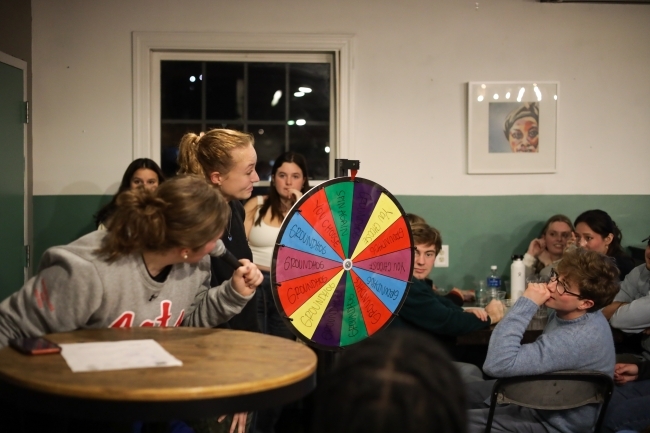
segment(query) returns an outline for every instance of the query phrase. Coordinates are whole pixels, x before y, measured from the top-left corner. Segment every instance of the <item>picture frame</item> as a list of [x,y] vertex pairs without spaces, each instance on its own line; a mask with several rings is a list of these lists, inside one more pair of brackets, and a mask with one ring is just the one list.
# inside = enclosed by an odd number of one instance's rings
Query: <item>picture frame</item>
[[468,82],[468,174],[493,174],[554,173],[557,169],[557,104],[559,97],[559,82],[525,82]]

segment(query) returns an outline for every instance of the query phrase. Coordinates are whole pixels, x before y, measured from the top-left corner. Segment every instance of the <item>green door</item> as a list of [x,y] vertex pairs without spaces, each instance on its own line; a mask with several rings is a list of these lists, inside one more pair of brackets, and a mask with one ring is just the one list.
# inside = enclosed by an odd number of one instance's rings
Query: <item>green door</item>
[[25,275],[25,255],[24,251],[25,239],[25,215],[25,199],[24,182],[25,170],[24,147],[24,126],[25,114],[23,70],[0,61],[0,301],[23,286]]

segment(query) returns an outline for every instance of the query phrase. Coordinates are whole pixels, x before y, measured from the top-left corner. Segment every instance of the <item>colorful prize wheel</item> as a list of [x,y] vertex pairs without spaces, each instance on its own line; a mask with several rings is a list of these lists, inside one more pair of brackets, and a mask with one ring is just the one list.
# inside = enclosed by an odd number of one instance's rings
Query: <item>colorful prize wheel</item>
[[274,251],[271,269],[271,278],[275,303],[288,326],[300,339],[317,348],[335,350],[357,343],[386,327],[398,312],[406,296],[413,270],[414,252],[410,227],[401,206],[387,190],[372,181],[360,178],[340,177],[328,181],[310,190],[291,209],[283,222]]

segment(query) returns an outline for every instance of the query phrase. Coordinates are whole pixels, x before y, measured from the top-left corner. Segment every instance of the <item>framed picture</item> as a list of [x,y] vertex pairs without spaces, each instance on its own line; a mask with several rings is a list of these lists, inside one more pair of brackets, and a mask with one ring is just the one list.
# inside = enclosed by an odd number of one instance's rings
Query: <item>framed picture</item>
[[556,171],[556,139],[557,103],[559,96],[559,82],[470,82],[468,92],[468,174],[521,173],[552,173]]

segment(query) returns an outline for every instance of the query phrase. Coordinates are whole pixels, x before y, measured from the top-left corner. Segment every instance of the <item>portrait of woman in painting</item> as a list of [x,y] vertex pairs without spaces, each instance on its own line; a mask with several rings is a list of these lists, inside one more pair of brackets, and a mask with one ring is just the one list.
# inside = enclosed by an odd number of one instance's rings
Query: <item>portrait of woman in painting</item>
[[510,146],[512,152],[520,152],[535,153],[539,152],[539,110],[537,102],[528,102],[519,106],[514,110],[509,113],[505,120],[503,131]]

